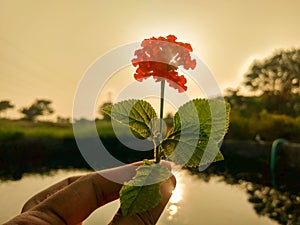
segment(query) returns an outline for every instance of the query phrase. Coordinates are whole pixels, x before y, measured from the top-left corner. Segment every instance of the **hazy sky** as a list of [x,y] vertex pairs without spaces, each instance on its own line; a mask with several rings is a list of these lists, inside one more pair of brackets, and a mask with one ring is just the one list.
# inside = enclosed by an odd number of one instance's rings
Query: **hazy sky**
[[[254,58],[262,58],[272,53],[274,49],[296,47],[300,47],[300,0],[267,0],[263,1],[257,0],[248,1],[238,0],[195,0],[175,1],[164,0],[154,1],[130,0],[126,1],[82,0],[0,0],[0,100],[7,99],[11,100],[16,106],[15,113],[19,107],[30,105],[37,98],[52,99],[56,115],[71,116],[73,100],[78,83],[89,65],[98,57],[114,48],[125,44],[142,40],[147,37],[174,34],[182,41],[191,43],[195,52],[210,68],[222,90],[231,87],[236,87],[242,80],[243,75]],[[104,93],[99,98],[106,100],[109,96]],[[112,87],[112,95],[116,94]]]

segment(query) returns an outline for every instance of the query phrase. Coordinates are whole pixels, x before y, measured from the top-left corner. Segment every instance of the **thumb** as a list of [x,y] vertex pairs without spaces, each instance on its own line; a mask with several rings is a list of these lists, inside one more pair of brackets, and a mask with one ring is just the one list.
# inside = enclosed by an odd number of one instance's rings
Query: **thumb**
[[113,219],[109,224],[110,225],[143,225],[156,224],[159,218],[167,204],[169,200],[176,185],[176,180],[174,176],[171,176],[171,177],[162,183],[160,187],[160,191],[162,195],[162,199],[160,203],[155,207],[149,210],[126,217],[125,218],[122,214],[121,209],[119,209]]

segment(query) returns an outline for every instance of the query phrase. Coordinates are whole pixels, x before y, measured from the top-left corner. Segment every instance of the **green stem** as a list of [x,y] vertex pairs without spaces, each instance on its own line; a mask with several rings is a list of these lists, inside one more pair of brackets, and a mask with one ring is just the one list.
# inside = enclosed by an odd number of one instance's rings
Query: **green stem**
[[[161,87],[160,104],[160,126],[159,133],[161,139],[162,133],[163,118],[164,102],[165,85],[165,80],[162,80],[161,83]],[[160,150],[161,149],[157,147],[159,146],[155,146],[154,150],[155,152],[155,162],[158,163],[160,162],[161,155]]]
[[160,106],[160,134],[162,131],[162,121],[163,117],[164,101],[164,96],[165,84],[165,80],[162,80],[161,83],[161,91]]

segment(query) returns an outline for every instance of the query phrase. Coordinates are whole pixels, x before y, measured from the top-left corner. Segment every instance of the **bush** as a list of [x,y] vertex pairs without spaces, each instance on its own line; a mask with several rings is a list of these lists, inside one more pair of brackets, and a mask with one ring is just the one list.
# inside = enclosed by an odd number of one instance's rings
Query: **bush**
[[290,141],[296,142],[300,142],[300,117],[294,118],[286,115],[278,114],[271,114],[264,110],[258,115],[253,115],[249,117],[241,117],[238,113],[232,112],[230,118],[230,125],[229,132],[225,138],[239,140],[254,140],[257,133],[267,141],[272,141],[278,138],[284,138]]

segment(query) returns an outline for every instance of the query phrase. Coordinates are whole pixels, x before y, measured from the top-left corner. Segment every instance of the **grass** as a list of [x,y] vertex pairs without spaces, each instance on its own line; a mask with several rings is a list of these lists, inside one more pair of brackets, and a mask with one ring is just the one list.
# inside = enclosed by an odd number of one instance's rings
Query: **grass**
[[73,137],[73,132],[71,124],[60,124],[49,122],[34,122],[22,120],[16,120],[0,119],[0,140],[13,138],[11,139],[20,138],[56,138]]
[[[22,138],[40,138],[44,139],[49,138],[74,138],[72,123],[62,123],[44,122],[38,121],[40,122],[35,122],[22,120],[18,120],[0,119],[0,140],[8,140],[8,139],[12,140]],[[113,130],[109,121],[97,121],[96,126],[99,134],[103,137],[112,137],[114,134]],[[86,127],[86,133],[89,133],[87,125]],[[85,129],[84,124],[81,128]]]
[[[272,141],[278,138],[284,138],[292,142],[300,143],[300,139],[299,135],[300,131],[300,117],[292,118],[285,115],[279,115],[262,112],[258,115],[254,115],[250,117],[245,117],[240,115],[232,110],[230,118],[230,125],[228,134],[226,135],[226,139],[237,140],[254,140],[256,134],[260,134],[266,141]],[[72,123],[35,122],[19,120],[0,119],[0,140],[15,140],[25,138],[45,139],[49,138],[74,138]],[[96,127],[101,139],[111,139],[116,138],[110,121],[97,120]],[[94,124],[94,121],[81,120],[76,122],[80,124],[80,132],[83,137],[88,137],[91,133],[91,123]],[[130,137],[128,127],[119,126],[114,129],[118,131],[118,137],[121,135],[126,137]]]

